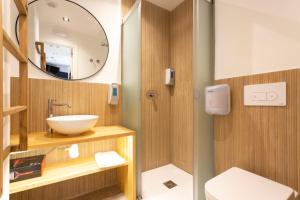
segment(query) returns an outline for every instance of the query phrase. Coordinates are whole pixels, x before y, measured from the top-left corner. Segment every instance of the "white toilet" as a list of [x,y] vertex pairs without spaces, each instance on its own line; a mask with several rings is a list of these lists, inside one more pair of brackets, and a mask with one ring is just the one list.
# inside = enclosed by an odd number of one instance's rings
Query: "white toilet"
[[206,199],[209,200],[296,200],[295,193],[291,188],[273,181],[249,172],[236,167],[234,167],[206,182],[205,187]]

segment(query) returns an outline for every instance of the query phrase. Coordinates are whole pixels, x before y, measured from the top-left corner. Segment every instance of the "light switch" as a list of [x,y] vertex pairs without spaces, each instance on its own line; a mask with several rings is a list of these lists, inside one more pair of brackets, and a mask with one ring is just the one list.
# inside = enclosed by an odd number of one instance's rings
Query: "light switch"
[[252,85],[248,85],[244,86],[244,105],[249,106],[286,106],[286,82],[280,82],[278,83],[262,84]]

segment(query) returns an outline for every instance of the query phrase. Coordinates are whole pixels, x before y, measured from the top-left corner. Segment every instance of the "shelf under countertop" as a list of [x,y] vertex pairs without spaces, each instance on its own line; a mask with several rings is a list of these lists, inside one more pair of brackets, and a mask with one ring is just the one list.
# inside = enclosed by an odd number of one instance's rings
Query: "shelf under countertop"
[[10,183],[10,194],[16,193],[47,185],[75,178],[91,174],[96,173],[107,170],[109,170],[129,165],[128,164],[127,160],[117,165],[104,168],[99,168],[93,156],[89,158],[71,160],[69,161],[46,165],[42,176],[12,183]]
[[[37,149],[48,148],[66,145],[74,144],[79,143],[90,142],[100,140],[110,139],[128,136],[135,136],[135,131],[126,128],[121,126],[101,126],[99,127],[95,127],[85,133],[79,135],[73,136],[68,136],[57,133],[53,133],[50,137],[46,132],[42,132],[30,133],[28,136],[28,150],[33,150]],[[10,142],[11,146],[15,146],[19,144],[19,135],[11,135],[11,139]]]

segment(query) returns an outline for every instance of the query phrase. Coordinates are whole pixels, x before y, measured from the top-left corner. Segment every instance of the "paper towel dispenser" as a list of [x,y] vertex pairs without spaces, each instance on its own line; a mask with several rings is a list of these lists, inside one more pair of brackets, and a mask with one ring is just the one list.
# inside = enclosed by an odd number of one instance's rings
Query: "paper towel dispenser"
[[208,114],[217,115],[225,115],[229,114],[231,109],[230,96],[230,88],[228,84],[223,84],[221,85],[209,86],[205,88],[205,109]]

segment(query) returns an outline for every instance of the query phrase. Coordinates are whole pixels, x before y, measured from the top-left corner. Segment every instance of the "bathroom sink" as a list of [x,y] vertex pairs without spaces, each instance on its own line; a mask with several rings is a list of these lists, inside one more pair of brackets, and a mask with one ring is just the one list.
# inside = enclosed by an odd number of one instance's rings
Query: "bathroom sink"
[[70,135],[74,135],[82,133],[87,131],[96,125],[97,121],[99,117],[95,115],[66,115],[64,116],[57,116],[49,118],[46,119],[47,122],[50,128],[51,128],[57,132],[63,134]]

